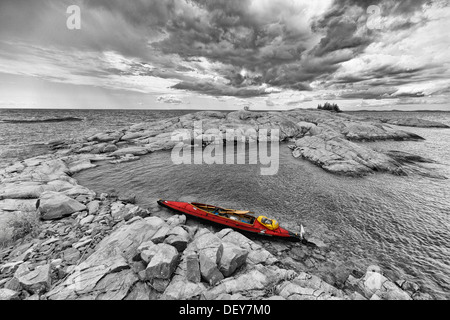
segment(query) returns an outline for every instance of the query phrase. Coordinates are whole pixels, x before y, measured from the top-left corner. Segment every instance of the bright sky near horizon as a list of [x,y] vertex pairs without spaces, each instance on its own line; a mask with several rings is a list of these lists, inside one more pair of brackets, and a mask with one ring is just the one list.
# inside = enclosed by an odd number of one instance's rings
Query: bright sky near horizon
[[[255,109],[271,109],[314,108],[325,101],[336,102],[345,110],[361,109],[450,110],[450,4],[448,0],[320,0],[316,1],[284,0],[48,0],[1,0],[0,5],[0,108],[54,108],[239,109],[245,106]],[[80,7],[80,29],[69,30],[67,22],[77,18],[76,12],[66,12],[71,4]]]

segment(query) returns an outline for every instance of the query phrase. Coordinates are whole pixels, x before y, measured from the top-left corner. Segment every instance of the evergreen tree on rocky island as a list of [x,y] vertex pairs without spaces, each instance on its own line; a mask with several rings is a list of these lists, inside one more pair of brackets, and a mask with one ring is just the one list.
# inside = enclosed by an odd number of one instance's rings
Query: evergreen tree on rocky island
[[340,113],[342,112],[337,104],[334,103],[332,104],[328,102],[326,102],[323,106],[320,104],[319,103],[318,108],[319,110],[323,110],[330,111]]

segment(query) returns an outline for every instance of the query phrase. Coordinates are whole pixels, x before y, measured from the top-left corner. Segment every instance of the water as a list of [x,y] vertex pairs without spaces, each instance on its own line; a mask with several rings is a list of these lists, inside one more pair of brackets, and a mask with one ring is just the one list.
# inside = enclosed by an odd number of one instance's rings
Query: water
[[[278,219],[281,225],[296,232],[302,223],[310,235],[320,239],[330,246],[326,261],[333,262],[324,267],[318,266],[317,274],[327,272],[334,266],[351,264],[363,271],[370,264],[378,264],[393,278],[407,279],[417,283],[436,298],[450,299],[450,180],[435,179],[418,175],[399,177],[388,174],[377,174],[362,178],[351,178],[332,175],[306,161],[294,159],[286,145],[280,147],[280,170],[276,176],[261,176],[259,165],[173,165],[170,159],[171,152],[159,152],[143,157],[140,161],[115,165],[108,164],[80,173],[75,177],[82,184],[99,192],[132,192],[136,194],[138,203],[152,208],[158,198],[190,201],[194,200],[239,209],[246,209]],[[387,150],[400,150],[436,160],[436,164],[425,165],[450,178],[450,129],[427,129],[400,127],[427,138],[421,142],[371,142],[370,147]],[[116,127],[113,114],[92,112],[91,130],[98,130],[102,121],[94,120],[101,115],[110,119],[110,127]],[[450,124],[449,113],[419,113],[422,118]],[[120,126],[139,120],[140,111],[136,111],[135,116],[128,116],[128,112],[121,113]],[[75,127],[81,123],[69,123]],[[15,124],[16,128],[23,126]]]
[[257,165],[173,165],[170,160],[170,152],[160,152],[144,157],[138,162],[115,165],[107,165],[80,174],[75,177],[83,184],[97,191],[135,192],[139,204],[151,207],[158,198],[186,201],[199,201],[231,208],[251,210],[278,219],[282,225],[294,231],[299,231],[300,223],[316,237],[324,241],[336,255],[335,260],[336,264],[352,262],[363,271],[370,264],[378,264],[395,278],[407,279],[417,282],[436,297],[450,298],[450,233],[449,210],[450,196],[448,192],[450,186],[448,180],[436,180],[420,177],[398,177],[386,174],[379,174],[359,179],[331,175],[305,161],[294,159],[286,145],[280,149],[281,168],[276,176],[261,176]]
[[[48,149],[45,144],[50,141],[58,139],[68,139],[93,135],[100,132],[119,129],[136,123],[166,118],[184,114],[189,112],[183,111],[126,110],[66,110],[44,109],[0,109],[0,168],[4,167],[10,163],[30,157],[48,153]],[[82,121],[75,121],[67,118],[75,118]],[[18,121],[23,121],[14,123],[8,122],[9,120]]]

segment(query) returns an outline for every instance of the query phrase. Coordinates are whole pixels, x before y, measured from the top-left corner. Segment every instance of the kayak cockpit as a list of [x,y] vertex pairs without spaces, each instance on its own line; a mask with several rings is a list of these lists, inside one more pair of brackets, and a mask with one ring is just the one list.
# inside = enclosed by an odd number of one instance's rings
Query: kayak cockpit
[[250,211],[227,209],[220,207],[209,205],[197,203],[192,203],[190,204],[199,209],[215,215],[221,216],[221,217],[236,221],[248,224],[253,225],[257,218],[251,215],[250,216]]

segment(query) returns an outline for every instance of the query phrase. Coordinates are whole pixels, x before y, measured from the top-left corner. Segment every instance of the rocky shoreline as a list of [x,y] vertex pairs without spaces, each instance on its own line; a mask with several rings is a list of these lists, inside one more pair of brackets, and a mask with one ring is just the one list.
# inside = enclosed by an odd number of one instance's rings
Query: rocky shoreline
[[450,128],[448,125],[435,121],[428,120],[422,119],[415,117],[411,117],[406,114],[401,116],[402,117],[397,116],[393,118],[386,118],[385,116],[379,115],[376,112],[370,115],[366,114],[359,118],[363,121],[378,122],[390,125],[403,126],[409,127],[428,128],[437,128],[446,129]]
[[[231,229],[216,230],[158,208],[144,209],[134,204],[133,197],[102,194],[98,194],[78,184],[71,175],[106,162],[118,163],[138,160],[140,156],[160,150],[171,150],[176,142],[171,140],[172,131],[179,129],[193,129],[194,121],[202,121],[205,132],[198,133],[204,144],[212,143],[211,137],[229,128],[239,129],[244,137],[249,127],[255,130],[276,128],[280,130],[280,140],[291,143],[293,157],[306,159],[332,173],[355,176],[384,172],[400,175],[412,174],[408,168],[423,160],[402,154],[409,161],[397,161],[395,156],[372,150],[359,142],[382,140],[421,140],[419,136],[382,124],[364,122],[347,115],[307,110],[295,110],[278,113],[238,111],[229,113],[213,112],[200,112],[164,120],[137,124],[125,129],[78,138],[71,141],[54,141],[49,144],[54,153],[21,161],[0,170],[0,225],[4,244],[0,252],[0,299],[233,299],[408,299],[432,299],[430,295],[421,291],[417,285],[406,281],[388,279],[378,267],[372,265],[365,271],[353,270],[331,284],[305,270],[304,266],[324,258],[321,248],[311,248],[292,243],[277,243],[256,239],[252,240]],[[15,229],[23,230],[23,238],[16,239]],[[421,174],[424,170],[415,170],[413,174]]]

